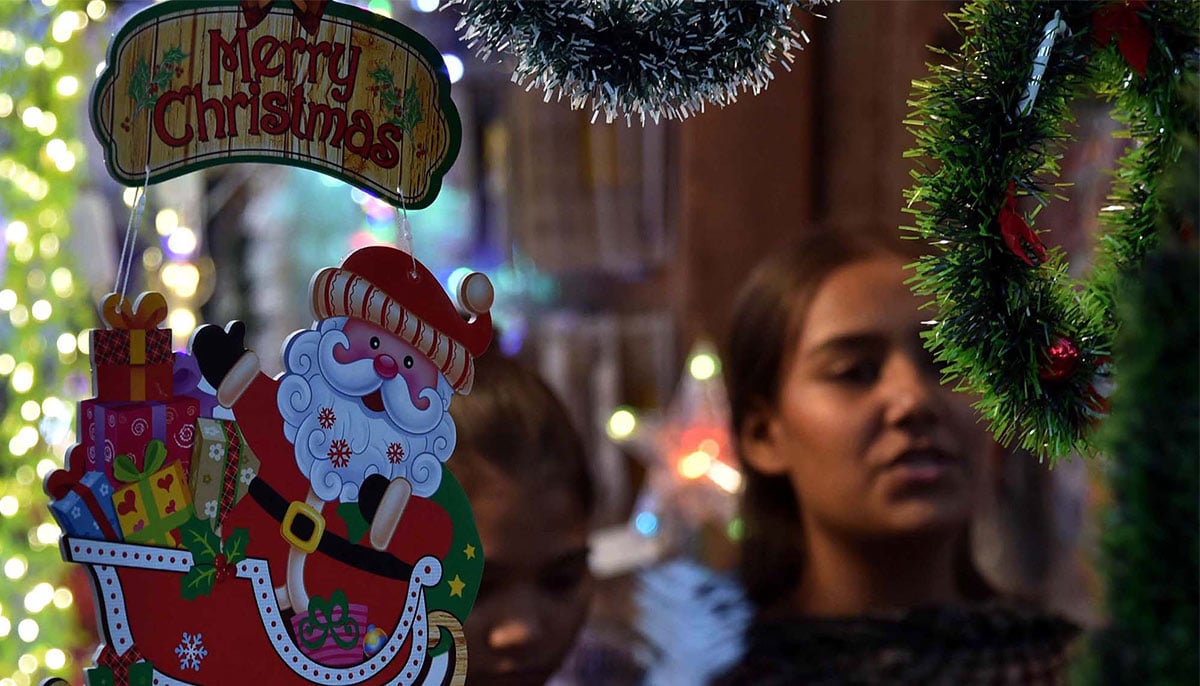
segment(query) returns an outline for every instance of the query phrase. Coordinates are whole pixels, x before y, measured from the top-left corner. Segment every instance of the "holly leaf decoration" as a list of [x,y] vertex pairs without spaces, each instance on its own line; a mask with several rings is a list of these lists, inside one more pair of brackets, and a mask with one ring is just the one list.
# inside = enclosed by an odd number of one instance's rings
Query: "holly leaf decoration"
[[379,65],[369,73],[370,78],[378,85],[390,86],[394,83],[394,78],[391,72],[383,65]]
[[216,569],[210,564],[195,564],[188,572],[182,580],[182,597],[188,600],[193,600],[198,596],[211,594],[216,575]]
[[180,528],[181,539],[187,550],[192,553],[194,562],[198,566],[204,564],[211,565],[216,557],[221,551],[221,540],[212,529],[209,522],[193,516],[189,521],[183,524]]
[[167,50],[163,57],[163,63],[173,66],[180,64],[188,55],[181,50],[177,45]]
[[246,558],[246,550],[248,543],[248,529],[242,528],[234,530],[229,536],[224,543],[223,550],[229,564],[236,564]]
[[131,75],[127,95],[136,102],[147,92],[150,81],[151,73],[149,64],[143,56],[136,64]]
[[417,87],[415,83],[411,83],[405,91],[403,100],[400,126],[408,136],[411,136],[413,129],[423,121],[423,115]]

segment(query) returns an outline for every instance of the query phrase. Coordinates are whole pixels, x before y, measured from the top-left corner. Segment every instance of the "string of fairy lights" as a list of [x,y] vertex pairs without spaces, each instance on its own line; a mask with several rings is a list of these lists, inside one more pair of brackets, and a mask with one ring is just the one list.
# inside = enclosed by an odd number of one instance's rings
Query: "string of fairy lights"
[[67,566],[61,562],[56,544],[61,532],[47,511],[40,479],[62,464],[63,454],[72,441],[75,401],[88,389],[85,331],[95,324],[89,287],[79,279],[68,244],[74,228],[71,213],[85,172],[87,152],[82,138],[87,85],[94,76],[84,35],[90,24],[104,25],[110,9],[104,0],[38,0],[0,3],[0,161],[0,219],[5,245],[0,292],[0,383],[3,413],[0,423],[0,561],[4,578],[0,586],[0,686],[26,686],[47,675],[75,677],[81,656],[71,651],[83,643]]

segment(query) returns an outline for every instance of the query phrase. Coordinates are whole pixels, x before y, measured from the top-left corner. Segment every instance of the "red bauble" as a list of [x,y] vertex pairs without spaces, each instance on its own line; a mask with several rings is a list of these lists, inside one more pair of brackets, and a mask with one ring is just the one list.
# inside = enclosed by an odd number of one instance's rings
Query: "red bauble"
[[1080,356],[1078,348],[1070,339],[1059,336],[1047,348],[1041,358],[1038,374],[1042,380],[1055,382],[1064,380],[1073,372],[1079,361]]

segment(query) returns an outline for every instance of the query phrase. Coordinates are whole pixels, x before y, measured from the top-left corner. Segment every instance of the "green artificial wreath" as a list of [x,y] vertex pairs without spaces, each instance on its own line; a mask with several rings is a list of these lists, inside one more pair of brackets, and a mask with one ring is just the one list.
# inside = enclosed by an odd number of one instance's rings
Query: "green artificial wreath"
[[[1197,68],[1200,4],[1191,0],[1152,2],[1012,2],[975,0],[950,18],[965,40],[948,65],[935,67],[929,80],[914,83],[916,95],[908,125],[918,144],[907,156],[919,159],[914,186],[905,195],[916,226],[905,227],[930,243],[934,252],[918,262],[914,290],[935,297],[941,316],[926,338],[927,345],[944,368],[944,379],[981,396],[978,405],[1002,443],[1014,442],[1051,460],[1074,451],[1091,454],[1090,430],[1107,412],[1112,341],[1115,334],[1114,297],[1123,279],[1134,273],[1156,241],[1156,224],[1162,203],[1159,182],[1163,169],[1181,155],[1181,140],[1197,131],[1196,111],[1183,94],[1183,81]],[[1016,203],[1017,196],[1054,196],[1060,155],[1075,98],[1093,94],[1109,100],[1134,143],[1119,164],[1109,202],[1100,215],[1106,229],[1089,283],[1072,281],[1061,249],[1043,247],[1025,216]],[[1035,79],[1034,61],[1040,47],[1044,73]]]
[[543,88],[547,97],[566,97],[575,110],[590,102],[596,116],[603,110],[608,122],[621,115],[626,117],[679,119],[701,112],[707,103],[724,106],[736,100],[738,93],[749,90],[757,94],[773,80],[772,64],[781,59],[790,64],[793,49],[802,49],[808,37],[790,26],[794,7],[809,9],[835,0],[717,0],[699,3],[675,0],[456,0],[464,15],[459,27],[467,44],[484,60],[494,53],[508,53],[516,57],[513,79],[517,84]]

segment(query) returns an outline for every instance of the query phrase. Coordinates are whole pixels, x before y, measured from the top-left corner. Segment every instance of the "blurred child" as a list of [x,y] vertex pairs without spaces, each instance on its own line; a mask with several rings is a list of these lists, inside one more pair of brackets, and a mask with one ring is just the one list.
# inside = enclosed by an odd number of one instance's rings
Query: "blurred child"
[[479,595],[465,625],[468,647],[468,683],[474,685],[541,686],[557,671],[572,648],[588,612],[594,582],[588,568],[589,523],[594,507],[593,487],[582,442],[563,406],[540,378],[494,351],[478,359],[473,393],[455,399],[450,409],[458,432],[452,468],[471,501],[485,557],[485,567]]

